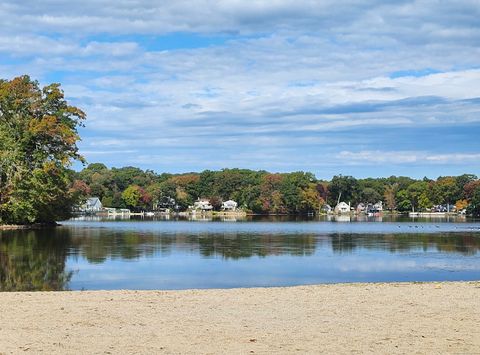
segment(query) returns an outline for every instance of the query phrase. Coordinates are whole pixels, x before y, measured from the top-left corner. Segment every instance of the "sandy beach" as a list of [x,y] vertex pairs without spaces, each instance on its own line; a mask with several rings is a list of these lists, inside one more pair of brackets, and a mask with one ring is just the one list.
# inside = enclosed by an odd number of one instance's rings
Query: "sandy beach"
[[340,284],[281,288],[263,288],[219,290],[154,291],[37,292],[33,293],[0,293],[0,353],[116,354],[120,353],[151,354],[191,354],[342,353],[432,353],[469,354],[480,353],[480,282],[441,283]]

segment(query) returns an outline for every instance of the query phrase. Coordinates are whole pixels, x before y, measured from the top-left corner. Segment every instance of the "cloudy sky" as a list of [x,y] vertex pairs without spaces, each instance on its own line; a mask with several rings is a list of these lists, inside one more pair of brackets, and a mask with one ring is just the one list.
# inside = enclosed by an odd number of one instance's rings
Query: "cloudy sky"
[[480,172],[480,0],[379,1],[283,0],[246,1],[242,0],[174,0],[170,1],[126,0],[67,1],[55,0],[1,0],[0,5],[0,77],[6,80],[25,73],[45,84],[60,82],[69,101],[84,110],[89,117],[82,134],[81,151],[89,162],[103,162],[110,166],[133,165],[158,171],[179,172],[238,167],[282,172],[304,170],[313,172],[321,179],[342,173],[359,177],[399,175],[418,177]]

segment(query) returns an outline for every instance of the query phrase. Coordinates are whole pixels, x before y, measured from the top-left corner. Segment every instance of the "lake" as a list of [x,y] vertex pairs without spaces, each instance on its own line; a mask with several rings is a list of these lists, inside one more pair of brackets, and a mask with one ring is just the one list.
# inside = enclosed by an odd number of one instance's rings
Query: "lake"
[[229,220],[212,221],[162,220],[107,220],[83,218],[63,222],[61,227],[42,230],[0,231],[0,291],[44,290],[151,289],[227,288],[263,286],[279,286],[347,282],[480,280],[480,222],[463,218],[435,219],[385,218],[381,219],[327,218],[305,220],[279,217],[275,218],[252,218],[241,221]]

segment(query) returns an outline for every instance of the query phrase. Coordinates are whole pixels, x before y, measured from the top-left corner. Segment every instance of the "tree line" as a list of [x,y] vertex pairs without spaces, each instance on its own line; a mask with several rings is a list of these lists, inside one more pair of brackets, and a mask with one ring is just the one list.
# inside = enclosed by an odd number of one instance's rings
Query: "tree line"
[[273,173],[243,169],[225,169],[218,171],[205,170],[199,173],[172,174],[166,173],[158,174],[150,170],[143,170],[135,167],[107,168],[102,162],[89,165],[81,171],[73,173],[74,181],[73,185],[78,194],[84,197],[91,196],[99,197],[103,205],[110,207],[152,210],[162,200],[175,199],[178,209],[183,210],[192,205],[199,198],[208,198],[215,209],[219,209],[222,202],[231,199],[237,201],[239,206],[250,212],[265,214],[295,214],[318,213],[325,204],[335,206],[339,198],[355,206],[359,203],[375,203],[382,200],[386,209],[401,212],[430,209],[434,205],[455,205],[459,211],[468,208],[471,214],[478,214],[480,205],[480,181],[475,175],[469,174],[441,177],[434,179],[414,179],[407,177],[398,177],[357,179],[351,176],[336,175],[329,181],[318,179],[310,172]]

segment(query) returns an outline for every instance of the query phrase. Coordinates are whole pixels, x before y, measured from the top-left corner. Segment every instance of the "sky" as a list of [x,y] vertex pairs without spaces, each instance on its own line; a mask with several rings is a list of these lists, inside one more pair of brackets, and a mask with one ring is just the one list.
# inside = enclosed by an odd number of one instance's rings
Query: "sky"
[[420,178],[472,173],[480,176],[480,0],[370,1],[270,0],[266,1],[214,0],[96,0],[71,1],[53,0],[0,0],[0,77],[7,80],[26,73],[44,85],[59,81],[69,102],[85,111],[88,117],[81,131],[80,151],[89,163],[102,162],[110,167],[135,166],[156,171],[173,173],[231,168],[261,169],[274,172],[309,171],[324,180],[338,174],[366,177],[403,175]]

